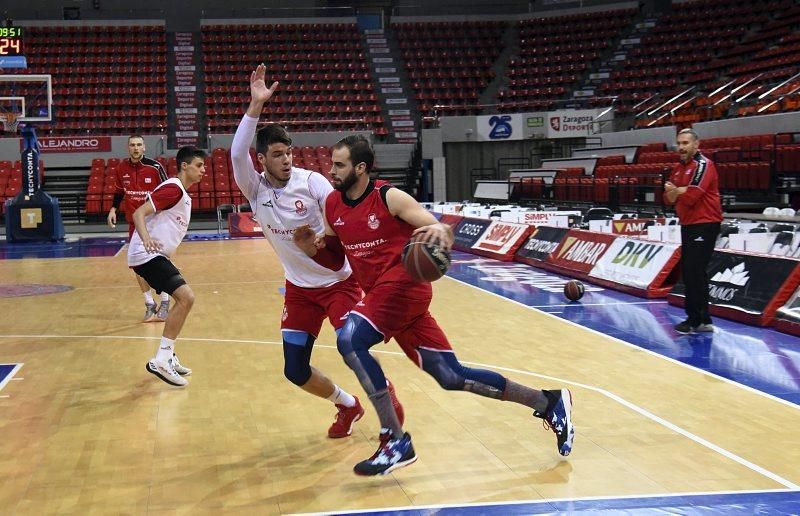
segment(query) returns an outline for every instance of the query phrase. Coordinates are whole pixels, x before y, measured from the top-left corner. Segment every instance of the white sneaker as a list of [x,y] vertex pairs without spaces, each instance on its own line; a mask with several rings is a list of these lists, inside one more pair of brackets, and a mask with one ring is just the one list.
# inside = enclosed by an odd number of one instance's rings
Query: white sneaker
[[154,357],[146,365],[146,370],[155,375],[168,384],[181,387],[186,385],[190,382],[178,374],[173,365],[173,360],[171,359],[165,362],[156,360]]
[[168,315],[170,303],[168,299],[167,301],[162,301],[157,311],[156,318],[157,321],[166,321]]
[[189,368],[182,365],[179,360],[176,354],[173,354],[172,361],[173,366],[176,372],[181,376],[188,376],[192,374],[192,370]]
[[143,322],[153,322],[157,320],[157,309],[155,303],[151,304],[146,304],[146,312],[142,321]]

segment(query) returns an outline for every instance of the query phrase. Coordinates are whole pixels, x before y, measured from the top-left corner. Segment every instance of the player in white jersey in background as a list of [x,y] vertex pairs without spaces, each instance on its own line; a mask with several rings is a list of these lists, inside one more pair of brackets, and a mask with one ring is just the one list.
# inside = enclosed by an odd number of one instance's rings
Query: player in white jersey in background
[[174,351],[175,342],[194,303],[194,293],[170,259],[186,234],[190,220],[192,203],[187,191],[192,185],[200,182],[205,172],[205,152],[194,147],[182,147],[176,157],[179,169],[177,176],[162,183],[152,192],[148,194],[145,202],[132,214],[136,230],[132,236],[128,251],[128,265],[152,287],[159,293],[166,292],[174,298],[175,306],[168,312],[160,344],[156,354],[146,365],[146,370],[173,386],[185,386],[189,382],[183,377],[191,374],[191,369],[181,365]]
[[[336,385],[323,373],[310,365],[312,349],[326,315],[337,333],[344,324],[347,313],[362,297],[361,290],[353,278],[349,262],[335,271],[317,264],[293,243],[292,235],[295,228],[308,224],[317,233],[323,232],[322,209],[325,198],[334,189],[322,174],[292,166],[292,141],[284,128],[276,124],[269,124],[255,132],[264,105],[272,96],[278,85],[277,81],[269,88],[264,84],[265,66],[260,64],[250,77],[251,101],[233,139],[231,153],[235,182],[249,202],[255,217],[284,267],[286,292],[281,324],[284,358],[284,374],[288,380],[313,395],[332,401],[338,410],[335,420],[327,432],[330,438],[342,438],[351,434],[353,424],[365,414],[359,400]],[[264,170],[263,175],[257,172],[248,152],[255,134],[257,158]],[[391,388],[394,409],[401,419],[403,411]]]

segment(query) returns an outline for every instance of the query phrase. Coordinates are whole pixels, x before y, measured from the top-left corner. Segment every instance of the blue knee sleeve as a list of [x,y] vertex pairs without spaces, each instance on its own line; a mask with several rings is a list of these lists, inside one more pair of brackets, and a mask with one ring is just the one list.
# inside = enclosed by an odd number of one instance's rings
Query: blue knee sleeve
[[298,331],[282,330],[283,340],[284,362],[284,376],[295,385],[301,386],[307,383],[311,376],[310,358],[315,338],[311,335],[307,333]]
[[469,368],[462,365],[452,352],[441,352],[422,349],[417,349],[422,359],[422,368],[434,378],[445,390],[463,390],[493,398],[500,398],[506,387],[506,378],[493,371]]
[[383,341],[384,336],[362,317],[356,314],[350,314],[348,318],[337,337],[337,348],[347,364],[356,374],[362,386],[369,395],[386,388],[386,380],[379,364],[369,353],[369,349],[374,345]]

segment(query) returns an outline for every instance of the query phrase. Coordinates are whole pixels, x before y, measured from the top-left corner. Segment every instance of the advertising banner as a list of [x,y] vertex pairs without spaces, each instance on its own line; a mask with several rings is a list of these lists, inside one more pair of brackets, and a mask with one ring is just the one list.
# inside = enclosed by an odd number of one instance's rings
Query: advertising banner
[[665,221],[664,217],[656,219],[624,219],[611,221],[611,225],[612,233],[623,235],[642,235],[647,233],[647,227],[655,225],[663,225]]
[[230,213],[228,216],[228,226],[231,237],[240,237],[263,236],[262,228],[254,218],[252,213]]
[[523,116],[520,114],[503,114],[499,115],[480,116],[476,117],[477,129],[477,141],[519,140],[524,139],[523,130]]
[[569,220],[570,216],[580,216],[580,212],[577,213],[568,211],[517,211],[519,212],[503,213],[500,220],[507,220],[511,222],[518,222],[521,224],[527,224],[533,226],[550,226],[562,228],[569,228]]
[[111,137],[107,136],[54,137],[49,137],[45,136],[37,138],[40,148],[40,153],[86,153],[111,152],[112,148],[112,142]]
[[524,245],[519,248],[515,257],[515,261],[531,264],[536,261],[545,261],[551,253],[555,251],[569,230],[564,228],[544,226],[540,226],[528,238]]
[[[577,138],[586,137],[594,133],[592,129],[592,121],[606,109],[592,109],[590,110],[565,110],[548,112],[547,117],[548,122],[547,129],[547,138]],[[611,113],[607,113],[602,120],[608,120],[612,118]]]
[[673,260],[674,255],[679,254],[680,246],[675,244],[637,240],[621,237],[615,240],[589,273],[590,277],[601,279],[641,289],[647,290],[670,263],[670,270],[677,263],[677,259]]
[[472,247],[479,239],[491,222],[490,220],[468,218],[464,218],[458,225],[455,230],[455,238],[454,247],[458,250],[469,252]]
[[532,229],[529,225],[494,220],[487,228],[479,239],[472,247],[472,251],[477,253],[491,256],[503,260],[509,260],[513,259],[514,253],[528,235]]
[[589,273],[606,252],[617,237],[611,234],[597,233],[573,229],[569,231],[555,251],[548,256],[547,263],[557,267],[585,274]]
[[[708,269],[709,279],[709,301],[712,306],[712,313],[722,313],[713,309],[717,307],[755,316],[743,320],[760,324],[766,324],[773,318],[777,309],[785,303],[797,287],[797,273],[799,262],[793,259],[714,250]],[[685,285],[680,280],[670,294],[671,302],[676,298],[685,298]]]

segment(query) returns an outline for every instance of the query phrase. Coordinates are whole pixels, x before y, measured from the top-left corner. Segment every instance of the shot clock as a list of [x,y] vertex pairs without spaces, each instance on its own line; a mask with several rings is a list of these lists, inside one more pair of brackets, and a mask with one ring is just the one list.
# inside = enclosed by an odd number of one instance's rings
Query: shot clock
[[17,27],[0,27],[0,57],[15,56],[24,56],[23,39],[23,28]]

